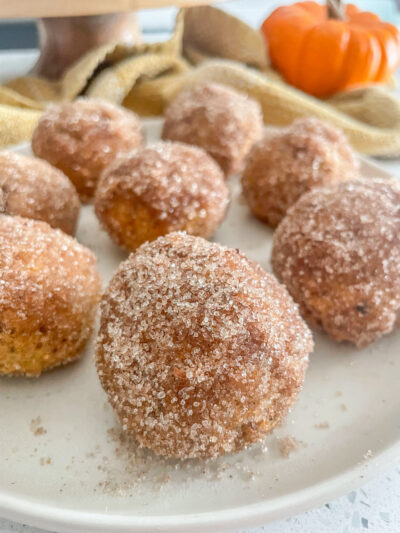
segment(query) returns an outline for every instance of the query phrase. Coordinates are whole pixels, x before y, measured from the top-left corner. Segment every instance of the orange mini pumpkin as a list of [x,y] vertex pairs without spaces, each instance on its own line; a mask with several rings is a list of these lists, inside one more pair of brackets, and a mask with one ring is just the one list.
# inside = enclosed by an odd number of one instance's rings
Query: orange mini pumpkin
[[332,15],[332,9],[311,0],[277,8],[263,23],[262,31],[267,41],[272,66],[281,73],[287,82],[304,91],[318,97],[325,97],[337,92],[378,82],[387,82],[400,62],[400,32],[394,25],[380,21],[379,17],[373,13],[360,11],[356,6],[349,3],[343,11],[343,17]]

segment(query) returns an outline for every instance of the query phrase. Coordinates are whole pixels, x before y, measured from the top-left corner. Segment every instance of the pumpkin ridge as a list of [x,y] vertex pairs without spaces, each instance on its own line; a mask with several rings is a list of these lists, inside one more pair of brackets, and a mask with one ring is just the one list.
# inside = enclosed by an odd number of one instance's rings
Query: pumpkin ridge
[[305,57],[306,47],[310,35],[313,30],[318,27],[323,23],[317,21],[310,29],[308,33],[303,35],[303,38],[298,53],[298,66],[296,70],[295,79],[295,83],[296,87],[302,88],[301,85],[301,80],[303,76],[303,60]]
[[[308,33],[302,47],[299,57],[305,60],[298,63],[297,78],[298,87],[315,96],[325,97],[338,90],[337,84],[329,89],[325,88],[322,92],[321,87],[329,77],[324,75],[324,68],[328,68],[329,73],[335,69],[338,73],[337,78],[343,70],[344,54],[343,49],[347,47],[350,36],[350,32],[346,25],[341,21],[333,19],[327,19],[322,22],[315,25]],[[310,41],[315,40],[319,41],[320,48],[330,48],[325,45],[330,39],[330,27],[340,30],[342,43],[340,45],[342,53],[340,60],[341,64],[336,66],[330,62],[328,57],[324,57],[322,63],[318,66],[314,66],[311,68],[309,64],[315,63],[316,56],[314,47],[310,46]],[[312,83],[307,84],[307,81],[302,81],[304,69],[304,63],[309,66],[308,71],[308,82],[312,77],[315,71],[320,75],[315,78]],[[308,54],[312,57],[307,61]]]
[[303,75],[303,60],[305,56],[305,52],[308,38],[312,31],[322,23],[316,23],[310,28],[308,33],[304,33],[300,46],[298,47],[297,58],[297,68],[294,77],[296,87],[301,88],[301,82]]
[[377,82],[385,82],[389,80],[391,75],[392,70],[395,65],[398,64],[398,57],[396,62],[394,58],[396,51],[396,44],[389,32],[384,32],[383,28],[376,28],[371,30],[371,32],[375,37],[380,47],[381,53],[382,55],[379,69],[375,77],[372,81]]
[[[352,89],[359,86],[358,79],[374,79],[377,73],[381,59],[381,48],[374,35],[370,32],[366,32],[364,27],[358,24],[352,26],[350,32],[350,38],[347,48],[346,59],[344,62],[344,67],[339,84],[339,90],[346,89]],[[361,47],[360,44],[363,39],[365,44]]]

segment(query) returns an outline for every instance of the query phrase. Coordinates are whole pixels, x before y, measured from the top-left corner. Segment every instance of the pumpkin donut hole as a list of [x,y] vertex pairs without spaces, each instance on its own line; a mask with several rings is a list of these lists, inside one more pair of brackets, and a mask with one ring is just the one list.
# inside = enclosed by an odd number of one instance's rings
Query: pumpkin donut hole
[[243,194],[254,216],[274,227],[278,225],[290,207],[305,193],[315,187],[335,184],[359,177],[359,163],[345,135],[338,129],[316,118],[298,118],[287,128],[274,132],[267,132],[262,140],[253,149],[249,156],[242,177]]
[[134,250],[144,242],[153,240],[172,231],[183,230],[190,234],[197,235],[208,238],[212,236],[225,215],[229,199],[229,192],[221,170],[213,159],[201,148],[180,143],[160,142],[153,145],[120,157],[117,162],[104,173],[97,189],[94,202],[95,212],[102,225],[116,243],[129,251]]
[[274,272],[300,306],[301,313],[311,326],[325,330],[330,337],[337,341],[349,341],[359,347],[366,346],[399,326],[400,300],[400,185],[395,179],[357,179],[329,187],[316,188],[301,197],[290,210],[275,232],[272,253],[272,264]]
[[0,375],[14,375],[39,376],[42,372],[67,363],[76,359],[82,351],[91,333],[101,288],[100,278],[96,268],[96,259],[89,249],[81,245],[74,239],[59,230],[52,229],[47,223],[14,216],[0,215]]
[[188,458],[205,458],[238,451],[261,439],[284,419],[302,388],[309,355],[313,348],[312,336],[285,288],[259,266],[238,251],[181,232],[169,234],[143,245],[119,267],[103,296],[101,307],[101,323],[96,345],[96,365],[101,383],[124,429],[144,446],[165,457]]
[[246,95],[226,86],[214,83],[209,83],[184,90],[166,108],[162,136],[163,140],[177,141],[198,146],[202,148],[215,159],[227,176],[242,170],[245,159],[255,142],[261,139],[263,132],[263,119],[260,104]]
[[66,174],[75,186],[82,202],[87,202],[92,198],[100,176],[104,170],[113,162],[120,153],[133,150],[143,145],[144,139],[142,125],[137,115],[123,108],[101,100],[80,98],[72,102],[49,106],[40,119],[33,134],[32,143],[32,149],[35,155],[46,160]]
[[52,228],[58,228],[71,235],[75,233],[77,223],[80,210],[80,203],[78,194],[69,179],[59,170],[42,159],[26,156],[12,152],[0,152],[0,212],[47,222]]

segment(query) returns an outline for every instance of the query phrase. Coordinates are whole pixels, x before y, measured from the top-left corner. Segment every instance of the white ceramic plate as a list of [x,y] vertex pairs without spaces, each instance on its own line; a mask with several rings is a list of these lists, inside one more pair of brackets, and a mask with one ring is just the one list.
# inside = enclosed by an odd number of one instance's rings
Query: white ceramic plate
[[[117,423],[96,377],[91,344],[80,362],[47,374],[38,379],[0,379],[0,516],[61,532],[176,532],[225,531],[278,519],[322,503],[359,484],[379,469],[388,467],[400,454],[400,332],[387,336],[369,348],[359,351],[347,345],[337,345],[322,335],[316,335],[316,345],[299,402],[284,425],[265,440],[269,450],[263,452],[260,446],[210,464],[191,462],[177,468],[175,461],[164,462],[149,454],[137,453],[132,443],[120,443],[107,432]],[[241,249],[268,270],[272,230],[251,218],[245,205],[240,201],[238,181],[232,180],[232,202],[228,216],[215,237],[221,243]],[[99,228],[91,207],[84,207],[77,238],[95,251],[99,259],[99,267],[105,282],[109,280],[114,269],[125,256]],[[280,439],[291,436],[302,442],[287,459],[279,453]],[[159,137],[160,121],[146,121],[149,142]],[[363,160],[364,175],[386,176],[386,172]],[[16,148],[29,154],[29,147]],[[137,457],[135,466],[131,457]]]

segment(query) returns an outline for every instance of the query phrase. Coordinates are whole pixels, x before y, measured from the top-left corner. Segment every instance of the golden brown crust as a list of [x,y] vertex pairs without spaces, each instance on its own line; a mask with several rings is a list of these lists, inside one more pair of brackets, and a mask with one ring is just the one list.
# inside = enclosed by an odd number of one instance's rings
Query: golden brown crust
[[184,230],[191,234],[209,237],[213,234],[224,217],[228,203],[228,189],[225,183],[223,174],[216,163],[200,148],[177,143],[161,142],[121,157],[104,174],[98,186],[95,197],[95,212],[104,227],[116,243],[128,250],[134,250],[144,242],[153,240],[160,236],[173,231]]
[[313,346],[312,337],[285,288],[259,266],[239,252],[183,233],[171,233],[142,246],[119,267],[103,297],[100,329],[96,346],[96,362],[100,380],[125,430],[134,435],[141,444],[164,456],[182,458],[214,456],[239,450],[260,439],[281,421],[295,401],[302,386],[309,354]]
[[274,227],[278,225],[289,207],[295,203],[301,195],[317,186],[331,185],[359,177],[359,164],[344,134],[336,128],[316,118],[302,118],[297,120],[288,128],[274,132],[268,132],[250,153],[242,178],[243,193],[254,215]]
[[331,187],[315,189],[306,194],[292,207],[275,232],[272,259],[273,269],[280,280],[286,284],[291,295],[299,304],[303,316],[312,326],[323,328],[335,341],[349,341],[360,347],[368,345],[395,327],[400,308],[400,186],[395,180],[381,179],[358,179]]
[[165,112],[165,120],[161,137],[166,140],[178,141],[199,146],[209,153],[220,165],[226,176],[240,171],[243,167],[245,159],[254,143],[261,139],[263,132],[263,120],[260,106],[256,101],[229,87],[219,84],[209,83],[188,89],[181,93],[170,103]]
[[27,218],[44,221],[54,228],[58,228],[71,235],[75,233],[80,207],[79,197],[74,187],[70,181],[62,172],[43,160],[11,152],[0,152],[0,207],[0,211],[10,215],[17,215]]
[[144,140],[141,122],[135,114],[127,110],[101,100],[80,98],[71,103],[49,106],[39,121],[32,138],[32,147],[34,154],[48,161],[67,175],[76,187],[82,202],[87,202],[92,198],[99,178],[102,173],[115,159],[118,154],[135,149],[143,145]]
[[61,231],[52,229],[48,224],[15,216],[0,215],[0,374],[37,376],[44,371],[75,359],[83,348],[91,333],[97,305],[100,295],[100,279],[96,269],[96,259],[89,250]]
[[3,190],[0,187],[0,214],[5,212],[6,204],[6,196]]

